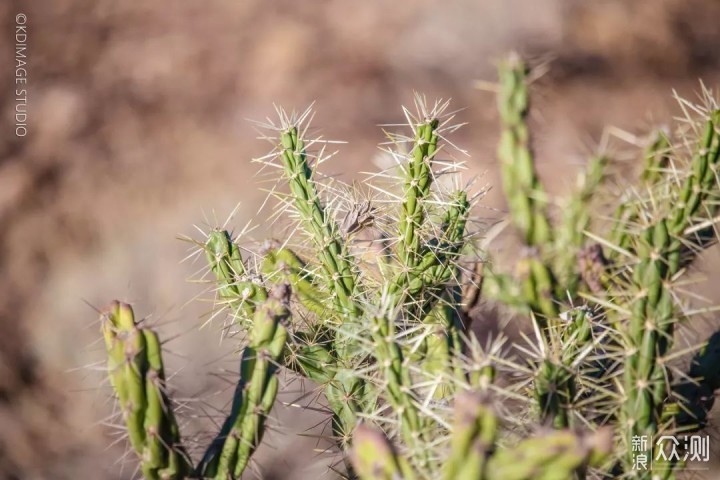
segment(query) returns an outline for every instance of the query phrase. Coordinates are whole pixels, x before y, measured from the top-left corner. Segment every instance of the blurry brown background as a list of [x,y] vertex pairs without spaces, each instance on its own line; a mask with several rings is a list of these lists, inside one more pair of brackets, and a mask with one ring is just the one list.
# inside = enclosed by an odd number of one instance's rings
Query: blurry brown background
[[[183,2],[27,0],[0,3],[0,100],[2,104],[0,119],[0,479],[133,478],[133,458],[117,461],[125,445],[110,446],[118,431],[102,422],[112,413],[102,381],[96,314],[88,304],[100,307],[116,297],[135,303],[138,314],[149,316],[169,341],[172,382],[177,398],[186,399],[186,432],[209,427],[203,418],[227,401],[227,382],[207,372],[237,368],[229,342],[219,343],[216,328],[197,329],[210,307],[206,302],[184,303],[204,289],[186,281],[200,266],[181,262],[188,246],[174,237],[194,233],[192,225],[223,219],[242,202],[230,225],[239,228],[252,218],[262,198],[250,159],[268,151],[247,120],[273,115],[273,102],[299,109],[316,100],[316,124],[328,138],[350,141],[331,166],[349,181],[361,170],[370,170],[382,135],[376,124],[402,121],[400,105],[411,103],[413,89],[434,97],[453,97],[454,107],[466,107],[458,119],[470,122],[454,139],[471,152],[470,170],[488,184],[496,184],[494,97],[473,87],[476,80],[494,80],[493,62],[512,48],[538,61],[552,59],[550,72],[537,84],[533,122],[540,173],[554,193],[572,186],[574,170],[596,146],[606,124],[640,134],[676,114],[671,88],[691,98],[698,89],[698,77],[714,87],[720,75],[720,4],[713,0],[575,0],[464,0],[452,2],[310,1],[235,1]],[[271,435],[259,456],[258,476],[265,478],[333,477],[316,441],[293,436],[321,422],[324,416],[291,408],[277,408],[273,428],[292,435]],[[14,23],[17,12],[27,14],[29,30],[29,132],[26,138],[14,137],[13,108]],[[486,198],[487,216],[500,215],[503,207],[499,187]]]

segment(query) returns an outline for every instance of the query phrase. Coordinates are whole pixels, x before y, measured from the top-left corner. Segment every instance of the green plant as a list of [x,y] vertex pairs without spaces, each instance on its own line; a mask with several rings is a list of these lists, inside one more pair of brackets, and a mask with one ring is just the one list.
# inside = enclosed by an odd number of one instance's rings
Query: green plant
[[[218,308],[224,309],[234,329],[247,333],[231,410],[200,462],[194,465],[182,444],[164,379],[160,345],[153,331],[136,325],[130,306],[115,303],[103,316],[110,379],[121,408],[131,445],[140,458],[142,472],[147,479],[240,478],[261,439],[280,386],[276,373],[282,369],[315,382],[324,392],[330,410],[333,437],[346,460],[347,476],[362,479],[546,479],[634,477],[650,479],[650,473],[632,469],[632,438],[702,428],[720,380],[714,365],[718,353],[716,337],[696,352],[687,374],[674,381],[673,331],[690,316],[677,285],[698,252],[713,243],[718,191],[716,172],[720,154],[720,112],[709,95],[676,137],[661,132],[649,147],[639,189],[627,188],[610,225],[593,224],[592,201],[607,186],[607,156],[593,157],[557,217],[535,171],[527,119],[529,104],[527,66],[515,55],[500,65],[499,105],[502,131],[498,154],[511,223],[525,245],[514,275],[501,272],[492,262],[481,269],[477,226],[470,211],[479,198],[459,183],[461,164],[448,160],[449,136],[457,127],[445,101],[429,107],[423,97],[416,96],[416,112],[405,111],[411,135],[386,132],[395,166],[372,177],[373,200],[359,202],[336,180],[323,178],[316,169],[328,158],[323,140],[307,136],[312,110],[292,116],[279,109],[279,124],[265,124],[275,148],[258,162],[281,172],[273,217],[292,220],[287,242],[268,241],[249,255],[242,256],[239,242],[250,242],[217,228],[195,243],[205,254]],[[536,339],[512,345],[502,334],[483,347],[470,326],[482,293],[530,316]],[[670,479],[681,465],[671,462],[652,474]]]
[[141,458],[141,470],[146,479],[172,478],[182,478],[190,472],[189,459],[180,442],[178,426],[165,391],[165,377],[160,343],[155,332],[149,329],[139,327],[135,320],[132,308],[126,304],[114,302],[103,315],[102,329],[108,356],[108,370],[110,382],[116,393],[121,410],[127,426],[129,442]]

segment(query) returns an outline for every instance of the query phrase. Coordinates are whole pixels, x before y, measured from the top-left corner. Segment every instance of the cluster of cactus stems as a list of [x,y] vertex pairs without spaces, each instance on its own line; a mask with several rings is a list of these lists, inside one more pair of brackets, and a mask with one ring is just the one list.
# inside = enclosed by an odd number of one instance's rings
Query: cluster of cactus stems
[[130,444],[140,457],[142,474],[148,479],[181,478],[190,473],[189,459],[180,441],[178,425],[165,390],[165,377],[160,340],[154,330],[138,327],[132,308],[126,304],[115,302],[103,314],[102,329],[108,356],[108,375],[117,397],[122,414],[127,426]]
[[[270,240],[243,256],[246,239],[216,228],[194,243],[206,258],[219,315],[227,315],[232,332],[243,332],[239,376],[229,413],[197,464],[183,446],[164,376],[161,347],[155,332],[136,323],[130,306],[116,302],[102,315],[109,377],[143,475],[148,479],[241,479],[260,443],[281,385],[277,373],[283,370],[313,382],[324,392],[334,440],[345,462],[344,476],[360,479],[408,479],[551,480],[597,478],[673,478],[682,465],[671,462],[651,472],[632,470],[632,438],[697,430],[705,426],[720,380],[718,334],[697,348],[687,371],[678,376],[672,348],[677,324],[693,321],[677,284],[700,251],[713,243],[719,193],[717,172],[720,155],[720,112],[709,94],[702,106],[681,102],[688,114],[677,136],[661,131],[649,143],[637,185],[620,194],[612,221],[596,226],[591,204],[598,192],[607,192],[609,158],[603,154],[591,158],[565,202],[551,202],[537,176],[527,120],[529,110],[528,69],[516,54],[499,64],[498,103],[502,130],[498,152],[510,223],[524,244],[513,273],[504,273],[491,262],[480,265],[479,234],[471,209],[482,195],[459,183],[461,163],[450,160],[454,146],[447,138],[457,127],[445,101],[430,106],[417,95],[415,112],[404,110],[411,134],[387,132],[390,147],[384,150],[395,166],[372,176],[373,200],[360,203],[344,196],[348,186],[318,173],[318,167],[334,154],[325,154],[328,143],[308,135],[312,111],[290,115],[278,109],[279,121],[265,124],[275,148],[258,162],[279,172],[274,219],[289,218],[291,233],[284,242]],[[532,334],[512,346],[502,334],[482,346],[477,336],[483,324],[470,325],[481,299],[498,302],[529,316]]]

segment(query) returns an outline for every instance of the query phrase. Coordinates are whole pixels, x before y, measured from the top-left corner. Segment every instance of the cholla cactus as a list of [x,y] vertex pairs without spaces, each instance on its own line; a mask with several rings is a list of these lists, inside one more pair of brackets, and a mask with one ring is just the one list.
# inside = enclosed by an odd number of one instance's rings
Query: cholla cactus
[[160,343],[155,331],[137,326],[132,308],[126,304],[114,302],[102,316],[102,329],[108,354],[108,372],[110,381],[115,391],[127,427],[130,443],[141,459],[141,469],[146,479],[181,479],[190,473],[189,458],[181,445],[178,427],[172,408],[165,391],[165,376]]
[[[240,479],[261,440],[280,386],[276,372],[283,370],[312,381],[325,393],[335,441],[344,458],[348,477],[363,479],[446,479],[514,480],[630,477],[650,478],[650,473],[633,469],[631,441],[636,437],[692,430],[704,426],[720,376],[716,373],[717,339],[697,350],[687,374],[675,381],[670,362],[675,326],[690,315],[677,286],[697,252],[712,243],[717,206],[720,113],[709,94],[703,107],[695,107],[679,137],[661,132],[646,153],[640,188],[628,189],[609,228],[592,224],[591,201],[605,182],[606,155],[594,157],[556,219],[536,174],[526,118],[529,110],[526,65],[515,55],[500,65],[499,103],[503,130],[498,151],[510,218],[526,247],[513,276],[479,263],[477,224],[471,210],[483,195],[460,183],[461,163],[451,159],[462,152],[447,139],[458,127],[446,101],[431,105],[417,95],[415,111],[405,110],[407,133],[388,132],[384,151],[395,165],[370,177],[371,196],[358,202],[351,187],[320,174],[320,167],[330,156],[327,142],[309,135],[312,109],[297,115],[278,109],[279,120],[262,124],[274,149],[257,163],[278,173],[273,221],[290,220],[285,241],[269,240],[253,249],[251,240],[216,228],[194,244],[205,256],[219,316],[227,316],[227,331],[244,333],[239,378],[230,413],[197,465],[184,450],[164,379],[159,341],[153,331],[136,326],[129,306],[113,303],[103,322],[110,376],[132,444],[146,479],[207,478]],[[529,315],[534,335],[514,346],[502,335],[482,346],[470,326],[481,292]],[[661,478],[672,478],[680,464],[670,462],[652,473]]]
[[[684,377],[693,379],[674,384],[670,361],[675,327],[688,316],[678,284],[696,255],[715,241],[714,228],[719,193],[717,167],[720,156],[720,113],[716,101],[705,90],[702,106],[680,101],[687,118],[677,134],[678,143],[666,132],[656,133],[649,143],[639,188],[628,188],[620,199],[611,229],[605,234],[590,232],[588,205],[594,187],[602,181],[602,155],[591,161],[581,188],[566,206],[554,238],[548,237],[545,220],[527,221],[544,215],[536,199],[544,197],[531,165],[526,134],[512,135],[519,127],[506,120],[505,142],[499,156],[520,159],[525,171],[504,167],[505,184],[526,186],[507,190],[510,212],[533,253],[527,273],[517,280],[525,286],[513,291],[511,281],[501,274],[490,278],[488,293],[531,312],[537,322],[539,349],[534,353],[535,377],[533,382],[542,418],[557,426],[566,426],[574,418],[586,422],[616,423],[625,454],[612,469],[612,474],[650,478],[650,472],[633,470],[632,438],[650,438],[701,427],[713,402],[706,401],[717,386],[709,363],[715,348],[704,347]],[[501,105],[526,113],[527,102],[513,102],[509,100],[525,97],[526,87],[516,79],[525,72],[525,66],[515,57],[500,67],[515,74],[505,73],[500,96]],[[591,315],[566,312],[560,319],[552,313],[567,300],[586,303]],[[671,463],[656,467],[652,478],[670,478],[679,465]],[[567,268],[577,255],[577,269]],[[672,398],[682,398],[682,408]]]

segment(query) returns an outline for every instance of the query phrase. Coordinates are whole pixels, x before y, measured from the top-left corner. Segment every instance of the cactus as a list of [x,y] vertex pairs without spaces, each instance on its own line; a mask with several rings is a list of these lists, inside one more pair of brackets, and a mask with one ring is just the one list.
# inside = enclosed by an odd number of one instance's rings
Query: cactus
[[171,480],[184,478],[189,472],[188,456],[181,444],[178,426],[168,397],[165,390],[165,376],[160,343],[156,332],[138,326],[132,308],[124,303],[114,302],[102,316],[102,329],[108,356],[108,373],[111,384],[116,393],[128,433],[130,444],[141,459],[141,469],[146,479]]
[[220,432],[198,467],[198,476],[219,479],[239,478],[247,465],[251,455],[261,440],[264,432],[263,424],[274,403],[280,382],[275,374],[286,343],[287,331],[285,326],[289,313],[287,305],[290,288],[285,284],[279,284],[271,293],[268,300],[254,312],[250,342],[243,352],[240,367],[240,379],[235,392],[231,413],[227,418]]
[[[606,428],[591,434],[582,435],[568,431],[548,432],[532,438],[525,439],[513,448],[502,448],[496,445],[498,421],[488,400],[480,395],[462,394],[457,397],[455,404],[455,420],[452,437],[450,454],[446,464],[443,478],[447,480],[462,479],[507,479],[511,480],[550,479],[566,479],[582,473],[587,466],[599,466],[608,457],[612,449],[612,432]],[[403,458],[399,456],[381,433],[364,426],[356,432],[360,439],[353,449],[353,458],[361,480],[390,479],[400,478],[409,479],[416,478],[416,474],[408,469]]]
[[457,478],[484,478],[487,474],[487,464],[489,457],[493,454],[497,438],[498,420],[488,401],[487,395],[463,393],[457,396],[454,407],[454,421],[449,458],[445,467],[444,478],[450,480]]
[[[501,300],[512,298],[515,306],[523,306],[537,317],[545,352],[555,338],[562,338],[562,349],[554,349],[556,355],[538,359],[534,384],[542,418],[559,427],[568,426],[568,407],[581,417],[594,414],[578,412],[577,406],[590,401],[608,418],[616,418],[626,427],[625,440],[627,447],[625,469],[630,470],[632,453],[629,447],[632,437],[659,435],[690,422],[687,417],[693,411],[701,423],[706,408],[696,390],[686,382],[675,388],[676,398],[685,398],[684,411],[675,403],[667,404],[671,395],[672,376],[665,360],[671,349],[675,325],[685,317],[676,296],[674,282],[700,250],[715,242],[711,232],[717,207],[718,113],[716,102],[706,94],[705,107],[697,108],[699,119],[687,118],[698,138],[682,140],[696,150],[689,161],[683,164],[667,132],[658,132],[653,136],[645,154],[645,165],[640,177],[643,187],[632,201],[622,197],[606,240],[592,234],[601,244],[586,244],[586,236],[576,233],[591,229],[586,202],[602,179],[601,167],[606,160],[593,159],[585,176],[590,189],[582,188],[566,207],[554,241],[549,238],[536,200],[543,196],[532,169],[525,169],[525,183],[516,180],[523,175],[512,167],[502,171],[515,190],[509,191],[510,214],[533,253],[520,280],[525,286],[513,292],[511,282],[502,276],[486,291]],[[572,301],[578,294],[605,311],[596,315],[600,322],[594,327],[583,327],[569,341],[567,335],[572,330],[558,325],[548,301],[560,306],[563,293]],[[525,66],[516,62],[509,67],[516,74],[502,76],[501,101],[507,111],[523,112],[527,104],[520,81]],[[522,115],[506,115],[502,118],[507,123],[505,138],[527,138],[524,129],[516,126]],[[587,355],[597,355],[595,372],[604,372],[604,377],[587,369],[582,373],[583,359],[573,358],[573,352],[582,352],[585,346]],[[517,159],[528,159],[526,140],[515,141],[512,148],[503,146],[516,157],[515,165],[525,165]],[[602,342],[593,342],[587,334],[600,326],[607,334]],[[608,380],[621,371],[624,384],[617,393]],[[582,396],[574,391],[573,385],[581,382],[589,387]],[[577,252],[577,270],[570,269],[572,252]],[[714,391],[713,376],[707,375],[707,388]],[[522,184],[531,189],[519,194],[516,184]],[[629,472],[639,477],[650,476],[647,472]],[[513,197],[520,195],[529,197],[529,203]],[[660,475],[672,475],[672,467]],[[538,236],[545,241],[533,244]],[[523,210],[513,205],[526,205]]]
[[[524,246],[511,274],[492,261],[493,242],[482,242],[473,209],[483,196],[459,180],[463,164],[452,159],[450,136],[458,127],[446,101],[429,104],[417,94],[415,111],[406,108],[407,132],[388,132],[384,151],[396,164],[369,179],[373,194],[358,202],[358,188],[321,175],[320,166],[332,156],[324,139],[309,137],[312,109],[295,115],[278,108],[279,121],[263,124],[273,151],[256,161],[279,172],[272,220],[288,217],[290,235],[255,246],[246,238],[216,227],[194,243],[207,262],[206,279],[216,300],[212,318],[223,317],[232,332],[242,333],[239,378],[227,417],[195,464],[183,445],[164,373],[161,344],[156,333],[136,322],[130,306],[115,302],[103,316],[109,378],[143,475],[149,479],[241,479],[261,443],[281,385],[279,371],[314,382],[325,397],[333,438],[345,464],[345,476],[354,479],[409,479],[552,480],[606,478],[672,478],[683,465],[672,461],[650,472],[633,469],[633,438],[696,431],[705,426],[720,379],[717,373],[718,333],[696,349],[686,372],[679,375],[673,360],[694,349],[673,350],[678,325],[694,321],[681,293],[681,283],[699,252],[714,243],[719,193],[717,173],[720,156],[720,109],[708,93],[702,106],[681,103],[689,115],[678,133],[662,130],[650,135],[636,186],[625,186],[609,222],[596,222],[595,205],[607,203],[612,159],[601,152],[591,158],[568,197],[555,201],[545,191],[536,172],[528,123],[531,69],[515,54],[499,64],[498,102],[501,128],[498,156],[510,223]],[[472,324],[481,300],[496,302],[526,315],[529,327],[514,343],[502,334],[480,341],[481,324]]]

